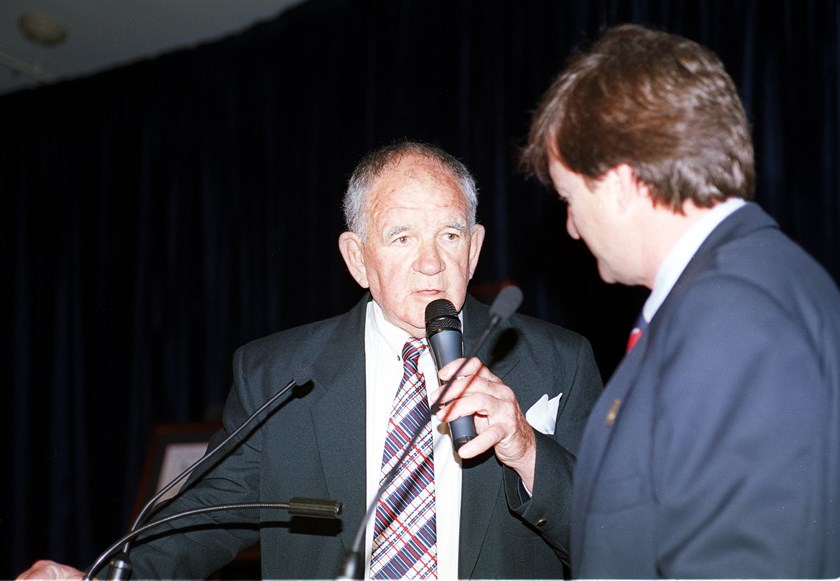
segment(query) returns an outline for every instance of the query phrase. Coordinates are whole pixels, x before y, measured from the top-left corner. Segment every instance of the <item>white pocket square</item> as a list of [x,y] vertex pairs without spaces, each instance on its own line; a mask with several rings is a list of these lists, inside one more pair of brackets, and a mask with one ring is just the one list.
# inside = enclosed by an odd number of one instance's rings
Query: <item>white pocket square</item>
[[548,394],[544,394],[537,402],[528,409],[525,415],[528,422],[532,427],[538,431],[547,435],[553,435],[555,429],[557,413],[562,392],[553,398],[549,399]]

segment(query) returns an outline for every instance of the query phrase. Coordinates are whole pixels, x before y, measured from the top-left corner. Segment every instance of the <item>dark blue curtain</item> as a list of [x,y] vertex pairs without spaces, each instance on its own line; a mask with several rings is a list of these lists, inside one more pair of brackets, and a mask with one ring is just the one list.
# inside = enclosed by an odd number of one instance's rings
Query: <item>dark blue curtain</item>
[[594,38],[605,25],[631,21],[658,26],[693,38],[718,51],[738,84],[754,127],[759,178],[757,198],[792,236],[840,280],[840,195],[838,191],[838,85],[840,12],[836,0],[601,0],[597,1],[445,0],[310,0],[270,22],[223,41],[91,77],[0,97],[0,191],[2,195],[3,310],[4,474],[0,578],[11,578],[36,558],[47,557],[84,567],[127,529],[152,425],[216,418],[230,384],[229,358],[237,345],[267,333],[342,312],[361,296],[341,261],[335,240],[343,228],[339,204],[346,178],[360,156],[373,147],[403,137],[433,141],[463,159],[476,173],[481,191],[479,214],[489,236],[472,289],[488,301],[499,281],[514,280],[526,294],[522,310],[567,326],[590,337],[606,378],[622,355],[624,338],[646,292],[602,284],[586,248],[566,236],[564,210],[553,195],[516,172],[515,152],[526,134],[531,110],[574,46]]

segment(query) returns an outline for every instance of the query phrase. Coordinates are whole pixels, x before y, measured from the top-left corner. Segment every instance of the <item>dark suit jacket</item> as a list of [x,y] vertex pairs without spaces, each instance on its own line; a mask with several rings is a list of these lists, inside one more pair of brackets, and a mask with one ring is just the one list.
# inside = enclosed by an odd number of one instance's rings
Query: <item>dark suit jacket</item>
[[[166,510],[182,510],[206,504],[257,501],[286,501],[296,496],[337,499],[344,503],[341,521],[302,519],[267,511],[260,515],[261,528],[199,530],[168,535],[150,543],[140,543],[132,553],[136,577],[205,577],[260,538],[264,578],[335,578],[365,511],[365,381],[364,328],[368,296],[347,314],[259,339],[240,348],[234,356],[234,385],[224,412],[225,430],[232,431],[247,415],[292,378],[300,364],[312,362],[313,379],[269,419],[226,460]],[[519,479],[490,453],[463,470],[459,576],[465,578],[563,578],[564,569],[559,556],[567,553],[572,465],[585,420],[602,387],[590,346],[584,337],[527,316],[514,315],[500,336],[500,348],[491,354],[492,339],[481,353],[482,360],[515,391],[525,411],[545,393],[552,397],[562,392],[554,437],[537,434],[538,449],[534,497],[522,503],[519,496]],[[465,306],[465,352],[469,352],[488,321],[488,308],[469,297]]]
[[822,268],[780,232],[777,225],[756,204],[747,204],[722,222],[698,250],[641,339],[616,370],[589,419],[580,449],[573,496],[572,563],[574,577],[591,578],[719,577],[742,578],[840,577],[840,298],[836,286]]

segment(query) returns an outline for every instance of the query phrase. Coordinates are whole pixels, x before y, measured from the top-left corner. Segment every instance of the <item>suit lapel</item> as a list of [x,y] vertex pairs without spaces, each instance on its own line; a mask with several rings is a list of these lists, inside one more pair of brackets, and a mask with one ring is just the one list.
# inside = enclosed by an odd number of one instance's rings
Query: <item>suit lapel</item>
[[615,431],[614,426],[620,419],[622,408],[628,397],[637,377],[647,346],[647,336],[643,335],[632,350],[622,361],[614,373],[603,393],[590,413],[581,443],[575,468],[573,501],[570,527],[572,536],[573,562],[581,556],[574,554],[575,547],[581,547],[586,525],[585,518],[591,501],[591,497],[594,487],[590,485],[596,481],[602,464],[603,457]]
[[354,536],[365,512],[365,441],[366,435],[365,412],[365,376],[364,331],[368,296],[341,319],[313,365],[314,379],[320,398],[310,409],[315,432],[317,451],[330,497],[342,501],[343,525],[341,535],[346,551],[352,547]]
[[[503,486],[502,469],[491,451],[473,462],[465,462],[462,472],[461,511],[459,542],[459,576],[469,576],[474,569],[490,524],[494,506]],[[464,342],[465,354],[471,353],[479,340],[482,333],[489,321],[489,309],[468,295],[464,308]],[[502,378],[514,368],[517,362],[508,358],[494,364],[492,371]],[[489,336],[479,354],[486,363],[498,333]]]

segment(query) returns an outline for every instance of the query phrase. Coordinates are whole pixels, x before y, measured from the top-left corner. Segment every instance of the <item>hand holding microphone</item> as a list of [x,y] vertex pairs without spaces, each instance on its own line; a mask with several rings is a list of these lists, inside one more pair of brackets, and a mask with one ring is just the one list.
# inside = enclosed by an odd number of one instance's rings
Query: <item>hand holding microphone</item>
[[[434,411],[442,422],[453,416],[449,424],[458,454],[465,459],[475,457],[492,448],[499,461],[513,469],[519,474],[528,489],[532,491],[536,453],[535,436],[511,388],[477,359],[471,358],[440,374],[442,383]],[[444,299],[429,303],[426,310],[427,337],[436,365],[439,371],[449,363],[463,356],[460,321],[452,303]],[[498,319],[500,310],[514,312],[521,302],[521,291],[515,287],[507,287],[500,295],[500,306],[491,308],[491,321]],[[480,427],[477,435],[476,424]]]
[[[464,356],[461,323],[454,305],[448,299],[437,299],[427,305],[425,312],[427,340],[437,369],[441,369],[451,362]],[[499,323],[509,318],[519,307],[522,301],[522,292],[517,286],[507,286],[500,292],[490,309],[490,320],[477,344],[482,345],[491,330],[495,329]],[[457,417],[449,423],[454,446],[459,452],[462,446],[476,437],[475,421],[471,412]],[[466,360],[452,374],[454,376],[466,369],[469,376],[473,378],[478,377],[504,387],[518,409],[513,392],[484,367],[475,368],[476,363]],[[456,376],[443,383],[431,412],[438,414],[441,407],[449,405],[453,400],[448,393]],[[467,386],[462,384],[458,396]],[[450,408],[444,416],[453,415]],[[478,353],[476,348],[472,355]]]
[[453,363],[440,374],[442,382],[446,382],[450,388],[449,392],[443,399],[437,416],[442,422],[451,417],[471,417],[476,427],[477,435],[458,449],[458,455],[463,459],[470,459],[492,449],[499,461],[518,472],[529,491],[533,490],[532,485],[536,454],[536,439],[532,428],[529,424],[513,390],[494,374],[476,357],[465,361],[462,366]]

